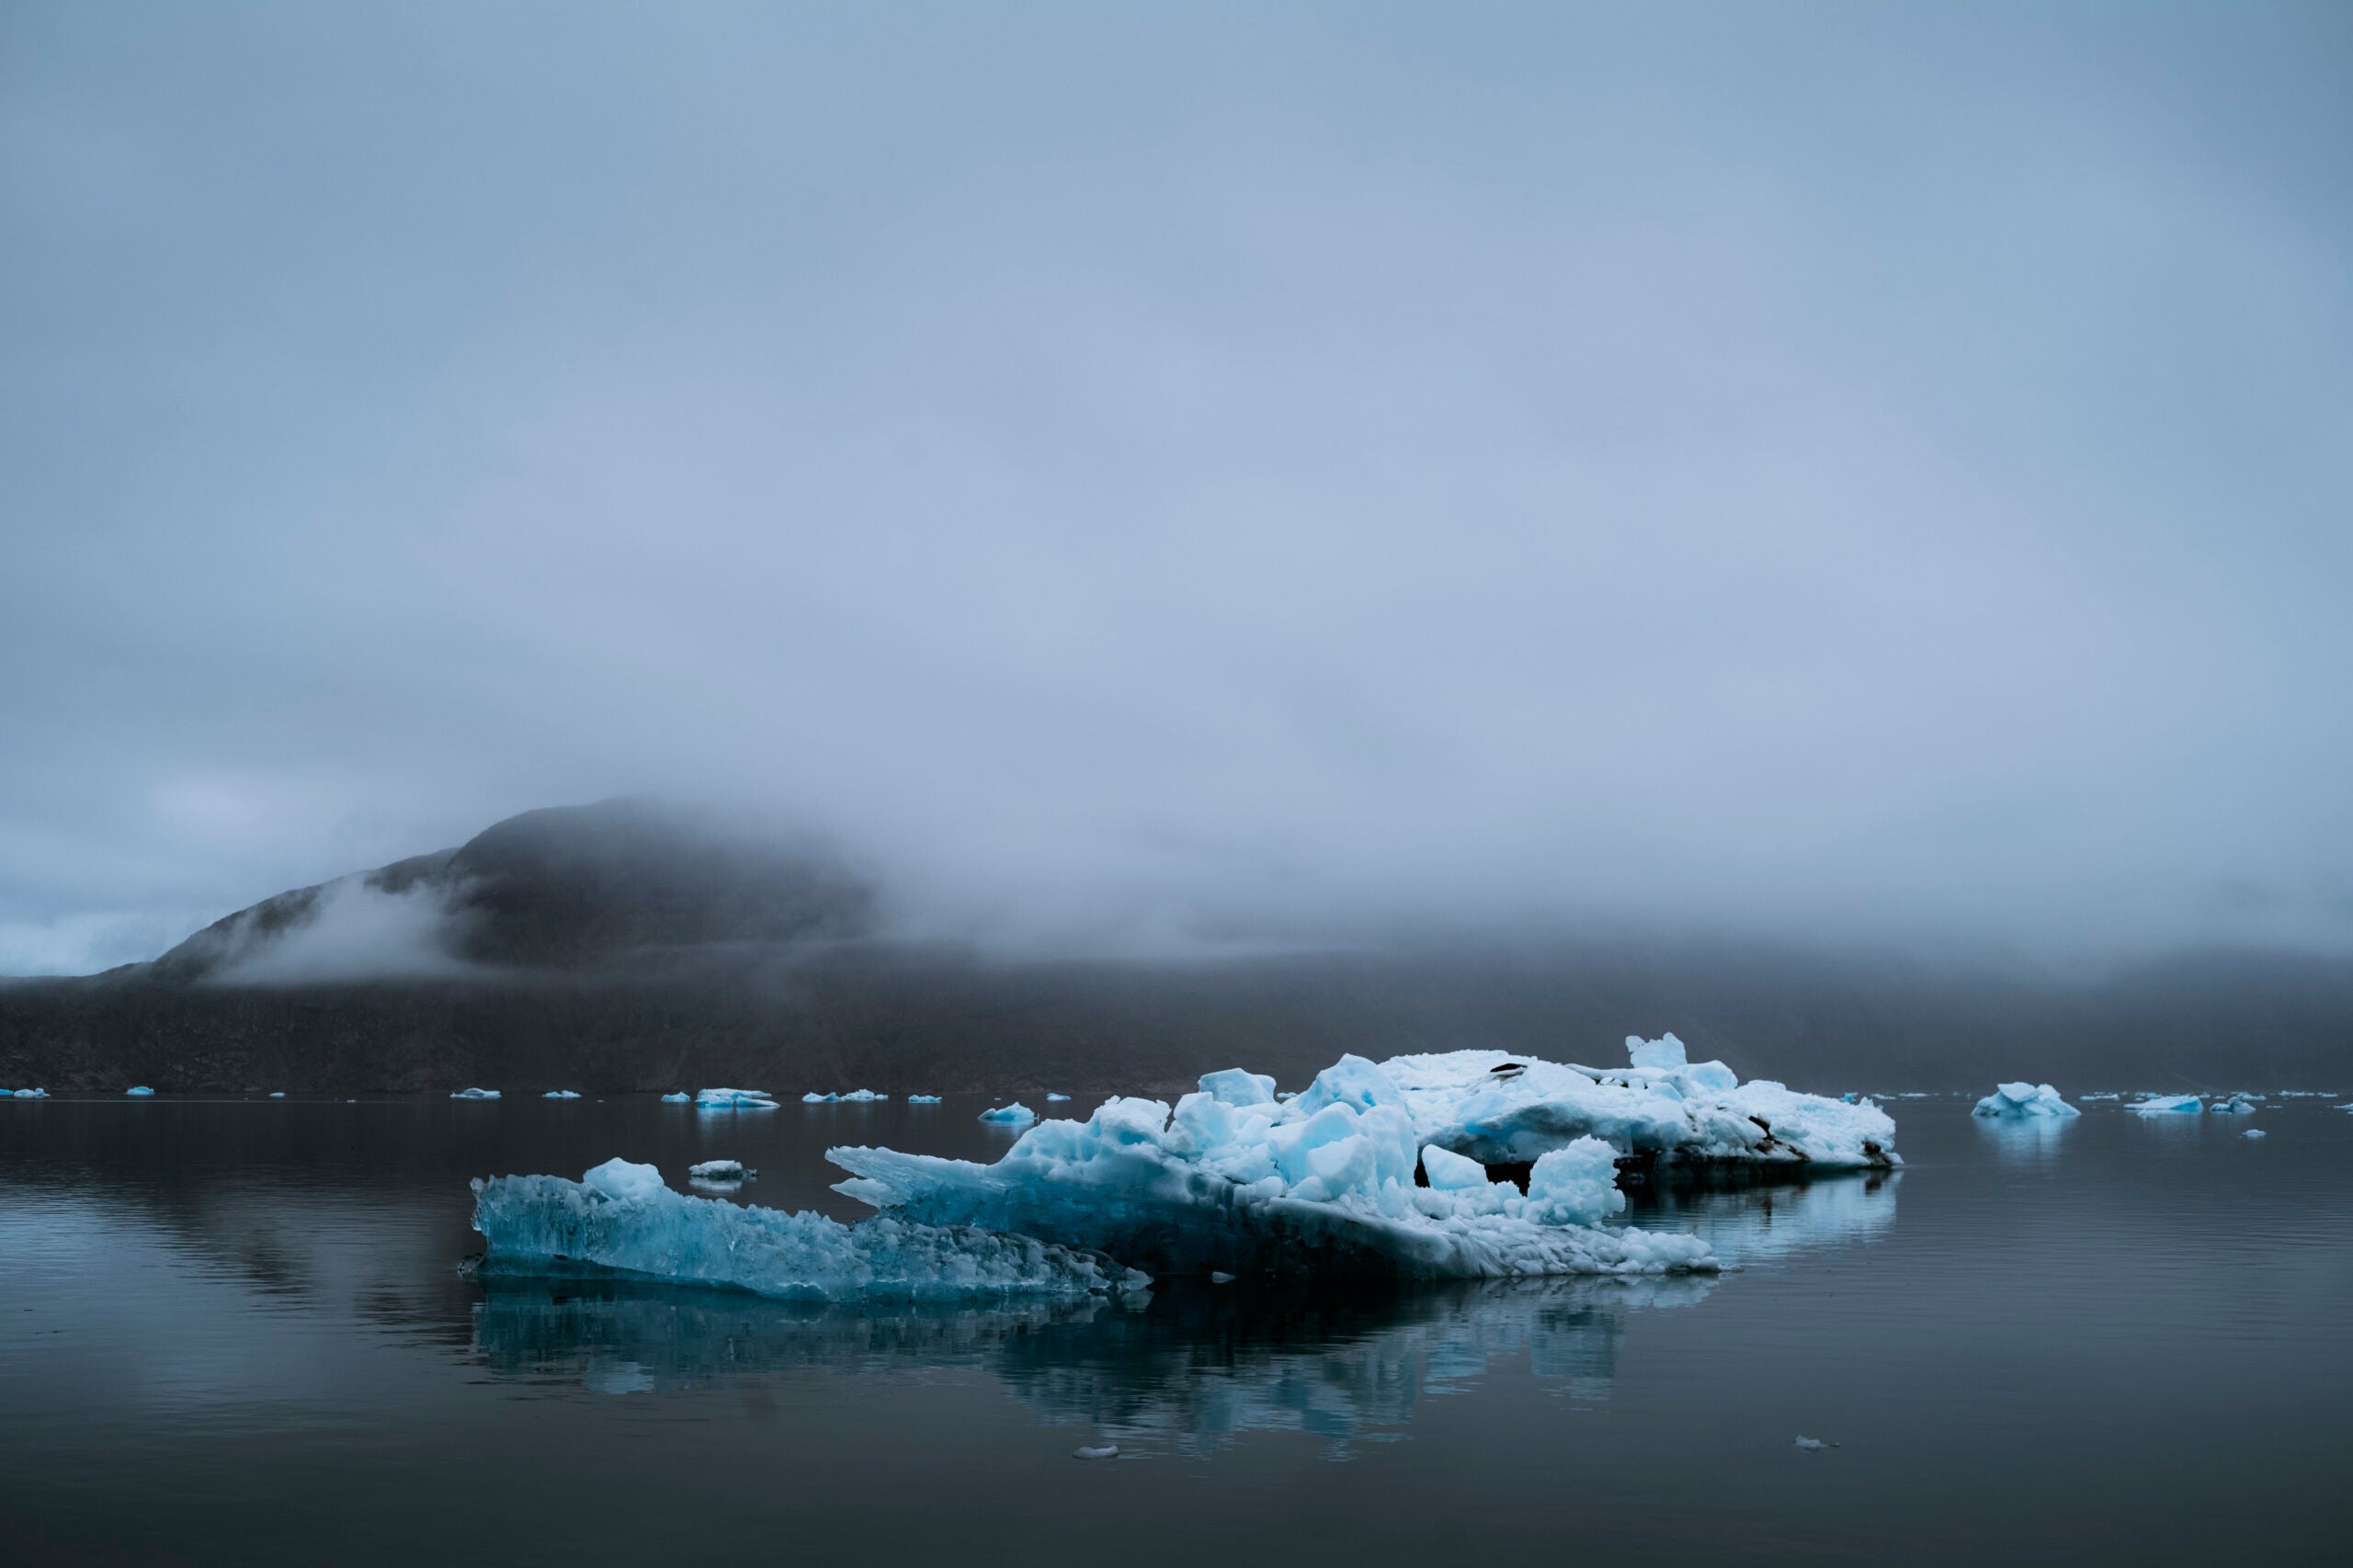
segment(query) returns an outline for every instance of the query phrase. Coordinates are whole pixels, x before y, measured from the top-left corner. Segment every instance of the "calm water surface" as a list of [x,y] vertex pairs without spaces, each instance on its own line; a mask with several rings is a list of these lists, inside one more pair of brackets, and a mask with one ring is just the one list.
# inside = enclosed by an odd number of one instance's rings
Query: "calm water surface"
[[[861,1216],[827,1188],[826,1144],[857,1141],[986,1158],[1010,1140],[972,1119],[983,1103],[813,1107],[716,1117],[654,1102],[0,1102],[0,1530],[12,1562],[391,1563],[1086,1558],[1133,1563],[1199,1559],[1408,1562],[1615,1560],[1640,1549],[1725,1562],[2345,1562],[2353,1526],[2353,1118],[2319,1100],[2278,1102],[2258,1116],[2145,1122],[2102,1104],[2061,1129],[1994,1130],[1945,1098],[1895,1101],[1904,1172],[1640,1206],[1641,1222],[1702,1229],[1742,1267],[1715,1279],[1363,1293],[1165,1282],[1142,1307],[821,1313],[718,1292],[468,1280],[470,1176],[581,1170],[615,1153],[663,1166],[733,1155],[760,1169],[745,1200]],[[1104,1442],[1119,1460],[1077,1461],[1073,1449]]]

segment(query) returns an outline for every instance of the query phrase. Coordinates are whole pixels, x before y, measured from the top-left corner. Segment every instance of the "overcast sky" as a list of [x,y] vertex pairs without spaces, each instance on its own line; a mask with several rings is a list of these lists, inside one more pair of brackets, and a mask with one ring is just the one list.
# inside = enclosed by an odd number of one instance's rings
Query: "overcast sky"
[[266,893],[460,840],[513,811],[640,790],[747,801],[834,830],[958,906],[1096,935],[1122,921],[1165,933],[1378,912],[1451,920],[1578,916],[2131,952],[2211,939],[2353,949],[2353,16],[2345,5],[1116,6],[85,6],[10,3],[0,36],[0,972],[85,969],[142,956]]

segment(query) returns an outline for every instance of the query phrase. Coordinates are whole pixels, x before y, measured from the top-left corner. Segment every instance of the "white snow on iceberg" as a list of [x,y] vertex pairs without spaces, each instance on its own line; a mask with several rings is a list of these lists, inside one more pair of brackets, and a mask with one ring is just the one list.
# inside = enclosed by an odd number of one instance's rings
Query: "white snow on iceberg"
[[1021,1233],[1107,1253],[1134,1266],[1180,1273],[1345,1270],[1436,1279],[1711,1269],[1713,1255],[1698,1238],[1600,1227],[1597,1221],[1624,1207],[1615,1184],[1617,1148],[1596,1137],[1573,1136],[1535,1151],[1526,1189],[1469,1175],[1476,1162],[1424,1135],[1406,1090],[1372,1062],[1346,1056],[1293,1101],[1277,1101],[1262,1074],[1213,1073],[1173,1108],[1159,1100],[1110,1098],[1086,1121],[1051,1120],[1032,1128],[994,1165],[848,1146],[828,1151],[828,1158],[853,1175],[835,1190],[915,1220]]
[[1977,1117],[2012,1119],[2039,1118],[2075,1118],[2082,1113],[2063,1099],[2052,1085],[2016,1082],[1998,1085],[1995,1093],[1979,1099],[1972,1113]]
[[1681,1042],[1670,1035],[1654,1042],[1629,1037],[1630,1067],[1600,1070],[1480,1050],[1394,1058],[1378,1066],[1348,1057],[1400,1090],[1420,1139],[1490,1165],[1525,1163],[1582,1136],[1598,1137],[1625,1155],[1650,1156],[1671,1165],[1746,1164],[1808,1167],[1815,1171],[1897,1166],[1893,1119],[1869,1099],[1855,1103],[1794,1092],[1769,1079],[1743,1083],[1721,1062],[1688,1063]]
[[702,1109],[739,1109],[758,1110],[778,1108],[778,1102],[765,1091],[756,1089],[729,1088],[705,1088],[699,1091],[696,1103]]
[[2195,1094],[2166,1096],[2149,1096],[2125,1107],[2130,1111],[2143,1115],[2200,1115],[2204,1108],[2200,1097]]
[[476,1178],[474,1226],[486,1239],[485,1267],[533,1270],[584,1265],[633,1277],[737,1289],[766,1296],[810,1301],[927,1301],[1012,1297],[1070,1297],[1144,1288],[1150,1279],[1100,1256],[1021,1236],[913,1223],[884,1216],[849,1226],[809,1211],[797,1214],[673,1193],[654,1167],[616,1159],[596,1168],[577,1183],[547,1175]]
[[992,1108],[980,1113],[978,1119],[986,1122],[1008,1125],[1021,1125],[1036,1120],[1035,1113],[1017,1101],[1003,1107]]
[[740,1161],[730,1159],[715,1159],[690,1165],[688,1172],[690,1178],[699,1180],[739,1182],[757,1174],[744,1165]]

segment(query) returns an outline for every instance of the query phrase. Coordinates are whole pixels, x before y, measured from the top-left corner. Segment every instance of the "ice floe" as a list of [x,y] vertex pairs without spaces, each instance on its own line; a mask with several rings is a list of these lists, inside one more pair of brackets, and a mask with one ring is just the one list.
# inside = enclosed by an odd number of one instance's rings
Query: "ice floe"
[[44,1099],[50,1097],[45,1088],[41,1087],[17,1088],[10,1097],[21,1099]]
[[449,1097],[460,1100],[496,1100],[501,1098],[501,1091],[478,1087],[469,1087],[453,1093]]
[[732,1288],[781,1299],[827,1302],[960,1301],[993,1297],[1064,1298],[1144,1288],[1150,1279],[1097,1255],[1025,1237],[880,1218],[847,1225],[812,1212],[794,1214],[672,1192],[655,1167],[616,1159],[590,1170],[579,1183],[546,1175],[476,1178],[474,1225],[486,1240],[484,1268],[534,1270],[588,1267],[642,1278]]
[[[1112,1097],[1086,1121],[1051,1120],[1034,1126],[994,1165],[863,1147],[830,1149],[828,1158],[852,1175],[835,1189],[911,1220],[1030,1234],[1104,1252],[1137,1267],[1178,1273],[1352,1270],[1433,1279],[1712,1268],[1712,1252],[1699,1238],[1600,1226],[1625,1203],[1614,1181],[1622,1147],[1584,1130],[1561,1130],[1544,1142],[1527,1116],[1500,1135],[1462,1110],[1513,1085],[1490,1085],[1493,1053],[1464,1052],[1468,1062],[1404,1057],[1415,1088],[1362,1057],[1344,1057],[1293,1101],[1278,1101],[1266,1076],[1232,1070],[1211,1074],[1177,1103]],[[1498,1157],[1528,1164],[1527,1189],[1465,1170]],[[1595,1079],[1548,1063],[1513,1062],[1521,1080],[1545,1067],[1595,1091]],[[1663,1109],[1641,1123],[1658,1149]],[[1753,1151],[1768,1133],[1755,1131],[1738,1146]],[[1527,1100],[1506,1096],[1502,1108],[1523,1112]],[[1686,1069],[1633,1069],[1638,1074],[1681,1074]]]
[[2143,1115],[2200,1115],[2204,1109],[2202,1099],[2195,1094],[2161,1096],[2148,1096],[2124,1107],[2130,1111]]
[[1067,1102],[1073,1097],[1069,1095],[1052,1092],[1049,1092],[1044,1097],[1049,1102]]
[[978,1118],[981,1121],[1007,1125],[1020,1125],[1034,1121],[1036,1114],[1017,1100],[1006,1106],[992,1108],[980,1113]]
[[693,1102],[694,1097],[682,1090],[663,1094],[660,1098],[663,1103],[685,1104]]
[[705,1088],[699,1091],[695,1101],[701,1109],[766,1110],[778,1108],[778,1102],[764,1090],[737,1088]]
[[804,1103],[860,1102],[884,1101],[891,1097],[888,1094],[860,1088],[853,1091],[838,1093],[806,1092],[801,1097]]
[[152,1097],[155,1092],[151,1087],[143,1085],[137,1085],[130,1088],[125,1091],[126,1096],[130,1097]]
[[582,1097],[579,1092],[561,1089],[545,1091],[542,1097],[546,1099],[562,1100],[575,1100]]
[[2245,1131],[2242,1137],[2253,1139],[2261,1138],[2267,1135],[2264,1130],[2251,1128]]
[[1998,1085],[1995,1093],[1977,1100],[1972,1114],[1979,1117],[2012,1119],[2037,1118],[2075,1118],[2081,1114],[2076,1108],[2067,1103],[2052,1085],[2015,1082]]
[[2254,1098],[2243,1094],[2234,1094],[2224,1099],[2219,1099],[2208,1108],[2209,1114],[2250,1114],[2259,1108]]
[[717,1182],[739,1182],[757,1175],[739,1161],[732,1159],[715,1159],[691,1165],[688,1172],[691,1179]]
[[932,1095],[911,1094],[905,1096],[905,1102],[909,1104],[942,1104],[942,1096]]

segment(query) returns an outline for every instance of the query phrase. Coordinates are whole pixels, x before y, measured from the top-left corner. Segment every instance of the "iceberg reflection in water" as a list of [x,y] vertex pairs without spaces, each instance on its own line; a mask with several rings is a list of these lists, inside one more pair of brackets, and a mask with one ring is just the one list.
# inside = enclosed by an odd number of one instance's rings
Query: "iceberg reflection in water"
[[[1128,1454],[1211,1455],[1245,1432],[1292,1430],[1327,1440],[1326,1458],[1347,1459],[1352,1442],[1399,1440],[1424,1400],[1467,1389],[1492,1373],[1520,1367],[1572,1401],[1610,1399],[1620,1346],[1644,1311],[1696,1304],[1718,1290],[1738,1291],[1738,1276],[1658,1276],[1337,1290],[1308,1283],[1171,1281],[1131,1297],[959,1306],[832,1307],[596,1276],[484,1276],[474,1317],[472,1352],[495,1377],[547,1381],[615,1394],[705,1389],[806,1373],[917,1373],[951,1369],[987,1373],[1041,1423],[1085,1426]],[[1761,1263],[1811,1244],[1867,1243],[1893,1222],[1896,1178],[1885,1176],[1648,1199],[1649,1205],[1711,1237],[1733,1263]]]

